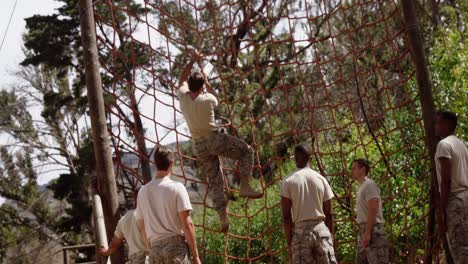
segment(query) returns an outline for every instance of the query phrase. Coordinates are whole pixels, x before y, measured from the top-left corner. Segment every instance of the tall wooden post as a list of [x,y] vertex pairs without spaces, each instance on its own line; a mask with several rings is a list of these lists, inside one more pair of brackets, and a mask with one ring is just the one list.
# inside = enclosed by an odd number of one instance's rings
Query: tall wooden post
[[[435,153],[438,140],[436,136],[434,127],[436,112],[432,93],[432,89],[424,46],[423,38],[418,26],[416,13],[414,5],[414,0],[401,0],[406,28],[406,32],[413,62],[415,66],[420,101],[422,108],[423,119],[425,132],[425,145],[429,152],[431,168],[431,177],[429,209],[429,217],[427,225],[427,232],[429,241],[427,243],[424,263],[432,263],[434,248],[435,250],[436,237],[435,226],[436,222],[435,219],[437,206],[438,186],[435,169]],[[450,255],[445,247],[446,255],[450,264]]]
[[[80,24],[85,70],[87,91],[92,129],[93,142],[96,162],[96,169],[99,185],[98,191],[102,199],[107,237],[112,239],[118,220],[118,202],[117,189],[110,148],[110,142],[107,129],[102,87],[98,57],[94,16],[93,13],[93,0],[80,0]],[[113,264],[124,263],[123,256],[120,251],[114,254],[111,258]]]

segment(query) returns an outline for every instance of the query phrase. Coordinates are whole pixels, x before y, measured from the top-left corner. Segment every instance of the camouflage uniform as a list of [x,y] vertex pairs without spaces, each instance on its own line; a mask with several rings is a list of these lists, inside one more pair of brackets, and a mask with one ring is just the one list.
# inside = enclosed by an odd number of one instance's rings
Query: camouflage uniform
[[253,151],[251,147],[240,139],[221,132],[213,132],[212,134],[201,139],[197,139],[193,140],[193,145],[194,151],[197,156],[197,163],[201,171],[201,179],[208,182],[208,196],[213,200],[213,208],[218,211],[224,210],[227,206],[227,196],[226,189],[224,185],[224,179],[220,163],[219,156],[230,158],[239,161],[241,182],[249,178],[252,172],[254,157]]
[[145,261],[146,257],[145,252],[140,252],[133,254],[129,256],[128,261],[127,260],[126,264],[145,264]]
[[451,253],[454,263],[458,264],[462,264],[468,263],[468,190],[452,193],[449,196],[446,211],[447,237],[448,242]]
[[187,264],[191,263],[189,260],[189,249],[187,244],[182,236],[176,236],[152,242],[149,262],[151,264]]
[[363,247],[360,242],[363,238],[365,231],[365,224],[360,224],[359,227],[358,239],[358,243],[356,247],[356,264],[385,264],[389,263],[389,257],[388,244],[386,236],[386,232],[384,224],[378,223],[374,225],[370,241],[368,247]]
[[335,264],[337,263],[334,252],[332,236],[328,228],[322,220],[311,220],[309,221],[305,221],[295,224],[292,240],[292,256],[293,260],[292,263],[297,264],[307,263],[326,264]]

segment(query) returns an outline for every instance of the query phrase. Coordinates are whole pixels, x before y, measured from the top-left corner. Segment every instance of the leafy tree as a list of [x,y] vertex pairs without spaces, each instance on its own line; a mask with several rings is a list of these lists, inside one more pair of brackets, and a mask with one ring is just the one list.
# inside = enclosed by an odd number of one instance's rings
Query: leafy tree
[[1,246],[0,259],[3,263],[6,258],[7,250],[18,248],[18,255],[30,253],[31,248],[23,247],[24,241],[54,241],[58,243],[64,243],[63,236],[52,227],[57,223],[56,217],[62,213],[59,207],[53,208],[47,203],[48,193],[41,192],[37,183],[37,174],[34,162],[36,156],[35,148],[42,143],[38,141],[39,136],[32,117],[27,109],[28,100],[17,97],[15,93],[2,90],[0,94],[0,131],[3,135],[7,134],[18,142],[14,144],[0,146],[0,188],[0,195],[8,200],[0,206],[1,237],[0,242]]
[[[137,82],[134,71],[149,64],[147,53],[144,46],[132,42],[132,35],[137,28],[139,22],[124,12],[115,10],[123,9],[138,16],[143,15],[149,11],[134,1],[112,1],[105,5],[98,5],[96,9],[97,14],[113,21],[115,27],[123,30],[114,31],[107,25],[97,23],[98,33],[104,41],[98,48],[101,54],[101,59],[108,64],[115,63],[112,70],[116,75],[120,77],[116,87],[106,75],[102,76],[104,88],[109,94],[105,95],[109,111],[117,111],[130,128],[128,135],[136,140],[136,151],[141,157],[143,178],[147,181],[151,178],[145,138],[145,130],[139,114],[139,102],[136,91]],[[26,19],[27,32],[24,37],[25,47],[30,51],[21,65],[44,65],[58,69],[60,76],[70,74],[76,75],[72,84],[75,93],[81,95],[84,88],[84,67],[82,59],[82,50],[79,29],[80,13],[77,0],[60,0],[64,5],[58,9],[58,14],[47,16],[36,15]],[[114,52],[121,54],[117,61],[112,61]],[[115,33],[118,40],[111,40],[108,36]],[[114,17],[109,17],[113,10]],[[129,109],[124,109],[127,104]],[[129,110],[130,114],[125,111]]]
[[[2,91],[1,98],[4,110],[0,115],[1,121],[1,132],[9,135],[15,142],[13,146],[8,146],[5,150],[7,154],[15,148],[27,149],[27,157],[40,167],[52,164],[64,172],[48,186],[54,193],[55,198],[67,201],[71,206],[62,209],[53,221],[44,216],[43,223],[48,223],[48,227],[59,235],[61,244],[73,244],[90,241],[91,229],[91,218],[90,195],[95,192],[94,157],[87,116],[87,98],[85,92],[81,42],[79,31],[80,12],[78,8],[78,1],[63,0],[63,5],[54,15],[46,16],[37,15],[26,19],[27,32],[24,36],[26,59],[21,63],[22,67],[17,76],[26,82],[14,92]],[[130,116],[126,112],[122,115],[132,126],[129,135],[136,139],[136,148],[141,152],[143,172],[146,179],[150,178],[149,164],[147,160],[144,131],[138,109],[138,101],[136,97],[132,72],[137,66],[124,58],[116,68],[123,77],[122,84],[111,92],[125,97],[134,111]],[[141,67],[148,63],[143,50],[127,45],[129,39],[128,32],[120,32],[119,39],[121,43],[118,51],[132,58],[137,53],[135,61]],[[148,11],[137,4],[126,1],[113,1],[119,7],[129,7],[131,11],[140,14]],[[18,186],[20,190],[24,191],[33,198],[40,194],[30,191],[38,188],[35,180],[30,186]],[[25,198],[21,195],[9,192],[0,194],[16,204]],[[19,242],[27,232],[27,228],[19,228],[16,236],[4,236]],[[112,99],[107,101],[109,108],[121,109],[118,101]],[[127,17],[122,14],[115,21],[122,26],[126,24]],[[31,107],[41,110],[40,116],[28,114]],[[20,161],[10,166],[17,171],[25,166]],[[109,14],[110,6],[97,11],[104,15]],[[13,181],[13,172],[4,178],[6,183]],[[104,84],[109,86],[114,84],[103,76]],[[20,222],[8,221],[10,227]],[[99,50],[106,50],[104,44]],[[99,29],[104,30],[104,26],[100,25]],[[39,168],[33,168],[34,174]]]
[[468,15],[468,5],[465,1],[461,1],[456,4],[442,6],[440,13],[445,14],[443,21],[445,26],[436,28],[434,36],[433,44],[430,48],[429,64],[432,76],[433,84],[433,90],[437,108],[453,111],[459,114],[459,127],[456,133],[466,142],[468,139],[468,125],[465,114],[468,110],[466,102],[468,101],[468,88],[467,79],[468,73],[466,67],[468,60],[466,52],[466,46],[468,45],[466,28],[467,24],[466,19]]
[[[90,213],[83,214],[90,211],[89,199],[90,195],[89,184],[73,185],[72,188],[81,188],[80,195],[72,196],[68,188],[61,189],[53,195],[60,199],[67,198],[74,203],[71,208],[67,208],[67,203],[57,202],[61,206],[50,206],[50,191],[41,190],[37,183],[37,176],[41,173],[48,173],[47,168],[52,166],[56,171],[67,171],[67,177],[84,181],[92,179],[93,163],[86,159],[86,155],[79,155],[85,150],[89,150],[89,133],[86,127],[88,122],[85,113],[86,109],[82,94],[75,97],[67,76],[60,77],[61,73],[43,66],[31,67],[23,67],[17,74],[24,82],[13,91],[0,90],[1,123],[0,132],[3,136],[8,137],[11,144],[2,146],[0,155],[4,165],[0,185],[2,186],[0,195],[9,201],[1,207],[5,210],[6,226],[22,226],[16,230],[3,229],[12,240],[7,243],[18,243],[26,238],[32,232],[31,243],[27,248],[38,241],[54,241],[58,244],[74,244],[84,241],[89,243],[90,219]],[[67,228],[65,223],[74,217],[71,213],[78,208],[74,204],[85,204],[76,215],[87,218],[78,223],[76,218],[72,221],[74,229]],[[31,108],[39,109],[40,111],[31,112]],[[79,170],[84,166],[88,171]],[[57,181],[63,180],[64,174]],[[52,188],[57,185],[52,183]],[[32,239],[36,236],[38,240]]]

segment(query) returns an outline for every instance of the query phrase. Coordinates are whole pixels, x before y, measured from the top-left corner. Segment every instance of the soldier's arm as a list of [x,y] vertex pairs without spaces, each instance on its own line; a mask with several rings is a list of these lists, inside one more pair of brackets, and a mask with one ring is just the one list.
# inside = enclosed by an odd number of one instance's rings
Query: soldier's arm
[[371,238],[373,228],[376,222],[377,215],[379,206],[379,198],[372,198],[368,200],[367,205],[367,219],[365,228],[365,232],[363,238],[361,242],[362,246],[366,247],[369,245]]
[[200,55],[198,51],[194,51],[192,54],[192,55],[189,62],[183,69],[180,76],[179,80],[178,89],[182,86],[183,83],[187,81],[192,69],[193,65]]
[[137,221],[138,227],[140,234],[143,239],[145,243],[147,253],[148,252],[149,252],[151,247],[150,244],[150,243],[147,237],[144,224],[144,220],[142,219],[138,219]]
[[379,206],[379,198],[372,198],[367,202],[368,212],[366,226],[366,232],[370,234],[371,233],[376,222],[377,215]]
[[205,67],[202,59],[200,58],[203,56],[199,55],[198,58],[198,64],[201,70],[202,75],[203,73],[205,88],[206,86],[207,91],[211,94],[219,101],[219,98],[217,93],[211,85],[209,81],[207,76],[203,70]]
[[333,212],[332,203],[332,199],[329,200],[324,202],[323,201],[323,206],[324,212],[326,219],[325,218],[325,223],[329,229],[332,234],[334,234],[334,229]]
[[452,174],[452,163],[450,158],[444,157],[439,158],[439,159],[441,167],[441,197],[439,215],[440,220],[443,223],[439,223],[441,226],[442,231],[445,232],[446,227],[445,224],[446,211],[448,199],[448,195],[450,191],[451,180]]
[[219,98],[217,93],[214,89],[209,82],[207,75],[203,72],[202,71],[203,76],[204,76],[206,88],[209,93],[212,94],[219,102]]
[[178,213],[179,219],[181,223],[185,238],[187,242],[192,253],[193,259],[194,259],[193,263],[199,263],[199,257],[195,235],[195,229],[194,225],[190,216],[190,210],[185,210],[187,211],[182,211]]
[[292,233],[293,224],[292,221],[291,208],[292,204],[291,200],[287,198],[282,196],[281,199],[281,203],[283,222],[284,228],[288,246],[288,249],[291,253]]
[[100,255],[105,256],[109,256],[113,254],[116,250],[118,250],[124,238],[121,238],[117,237],[114,235],[108,249],[107,250],[103,247],[101,246],[99,250]]

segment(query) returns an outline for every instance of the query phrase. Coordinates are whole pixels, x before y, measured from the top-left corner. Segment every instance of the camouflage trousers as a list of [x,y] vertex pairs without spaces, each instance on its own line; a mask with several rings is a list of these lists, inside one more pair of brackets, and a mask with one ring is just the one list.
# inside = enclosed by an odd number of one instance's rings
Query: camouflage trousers
[[189,260],[189,251],[188,246],[185,240],[182,236],[176,236],[168,238],[151,242],[151,249],[149,261],[150,264],[187,264],[191,263]]
[[368,247],[364,247],[359,243],[363,238],[365,231],[365,224],[360,224],[359,227],[358,239],[358,243],[356,247],[356,264],[385,264],[389,263],[389,255],[388,244],[386,236],[386,232],[384,224],[375,224],[372,232],[370,241]]
[[309,220],[311,221],[305,221],[295,224],[292,240],[292,263],[297,264],[311,263],[318,264],[335,264],[337,263],[334,252],[332,236],[327,226],[321,221]]
[[126,264],[145,264],[146,256],[144,252],[137,252],[139,253],[135,253],[129,256],[128,261],[127,260]]
[[201,171],[200,178],[204,181],[208,182],[208,197],[212,200],[214,209],[218,211],[224,210],[227,206],[228,197],[224,183],[224,177],[220,163],[219,156],[225,157],[239,161],[240,181],[248,181],[253,169],[254,155],[252,148],[247,144],[238,138],[221,132],[214,132],[214,133],[202,139],[193,140],[193,145],[194,151],[197,156],[197,163]]
[[448,200],[446,212],[447,238],[452,257],[455,264],[464,264],[468,263],[468,190],[450,194]]

